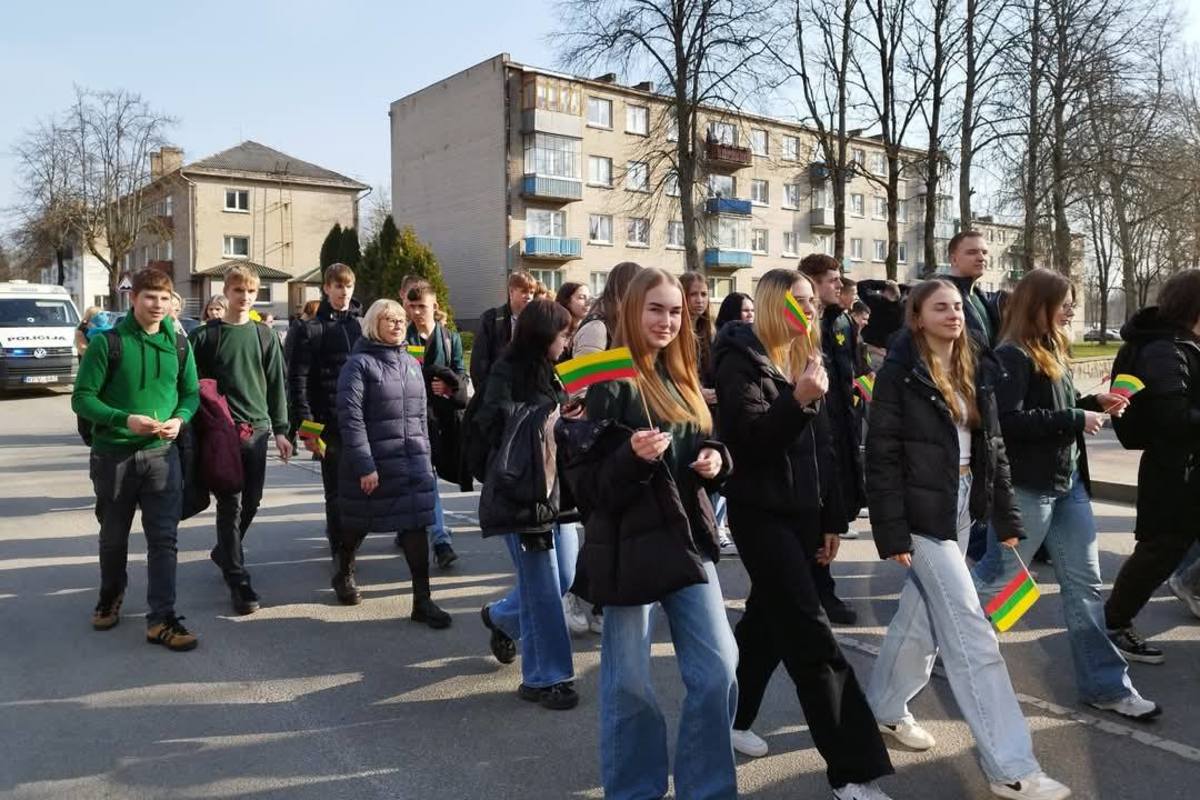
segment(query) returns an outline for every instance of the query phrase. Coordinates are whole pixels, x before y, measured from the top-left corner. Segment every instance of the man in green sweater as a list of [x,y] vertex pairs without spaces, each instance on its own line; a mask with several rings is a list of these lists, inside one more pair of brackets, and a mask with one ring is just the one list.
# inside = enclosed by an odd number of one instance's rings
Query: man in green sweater
[[[145,268],[132,279],[132,310],[114,328],[120,347],[110,352],[109,334],[94,337],[87,349],[78,371],[72,399],[73,411],[93,427],[90,473],[96,496],[96,515],[100,525],[101,594],[92,619],[96,630],[109,630],[117,624],[125,590],[128,540],[135,511],[140,509],[147,543],[148,585],[147,640],[179,652],[195,648],[199,640],[184,627],[175,612],[177,526],[181,517],[183,493],[181,466],[175,441],[183,424],[189,422],[198,406],[198,384],[194,358],[186,343],[177,343],[173,324],[163,324],[171,309],[172,280],[160,271]],[[181,361],[177,344],[183,344],[187,356]]]
[[241,435],[241,456],[245,478],[241,492],[216,492],[217,544],[209,556],[222,569],[236,613],[244,615],[257,611],[260,605],[245,568],[242,542],[260,504],[265,483],[268,440],[273,434],[279,457],[286,462],[292,455],[282,346],[272,330],[251,319],[250,314],[259,289],[259,276],[249,268],[235,267],[224,278],[224,295],[229,303],[223,320],[211,321],[191,332],[199,377],[215,379]]

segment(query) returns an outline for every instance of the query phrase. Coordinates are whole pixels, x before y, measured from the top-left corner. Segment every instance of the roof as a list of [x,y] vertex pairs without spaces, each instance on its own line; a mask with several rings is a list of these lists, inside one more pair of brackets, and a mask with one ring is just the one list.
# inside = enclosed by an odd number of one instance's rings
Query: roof
[[293,279],[294,282],[318,285],[322,284],[323,268],[318,266],[308,272],[300,274]]
[[247,268],[257,273],[260,279],[273,280],[286,280],[290,281],[294,279],[292,275],[277,269],[261,265],[246,259],[232,259],[218,265],[205,270],[197,271],[197,275],[212,277],[224,277],[231,270],[236,267],[242,267]]
[[183,171],[193,173],[208,173],[220,175],[254,173],[266,175],[275,180],[286,178],[287,180],[337,186],[358,190],[369,189],[367,185],[340,174],[253,141],[247,140],[236,146],[184,166]]

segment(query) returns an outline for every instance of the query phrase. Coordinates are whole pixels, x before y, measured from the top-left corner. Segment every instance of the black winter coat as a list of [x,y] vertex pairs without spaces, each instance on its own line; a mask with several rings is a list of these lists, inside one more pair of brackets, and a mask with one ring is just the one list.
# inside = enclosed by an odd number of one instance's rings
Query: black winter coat
[[1191,332],[1173,327],[1160,318],[1156,306],[1140,310],[1122,329],[1121,336],[1128,344],[1137,347],[1134,373],[1147,387],[1133,399],[1151,430],[1151,439],[1141,456],[1138,477],[1136,536],[1140,541],[1157,535],[1195,537],[1197,513],[1200,509],[1200,419],[1200,342]]
[[[912,551],[912,534],[920,534],[939,540],[957,540],[959,449],[957,430],[946,403],[917,352],[910,330],[904,329],[898,334],[877,377],[869,415],[866,460],[871,525],[881,559]],[[994,384],[1002,372],[993,354],[977,353],[976,393],[981,425],[972,435],[970,512],[973,520],[991,520],[1000,539],[1025,536],[1015,500],[997,411]]]
[[[363,338],[357,343],[338,381],[338,416],[343,448],[339,469],[339,491],[342,520],[347,530],[359,532],[387,532],[425,528],[434,522],[436,484],[431,461],[427,426],[425,390],[420,365],[400,346],[390,346]],[[379,485],[369,497],[360,490],[359,478],[378,471]]]
[[506,304],[484,311],[480,319],[472,350],[470,373],[477,392],[483,391],[490,370],[507,348],[513,333],[513,315],[510,305]]
[[821,322],[821,340],[829,381],[829,389],[825,399],[832,432],[837,477],[843,499],[841,504],[846,516],[846,522],[857,517],[859,512],[866,504],[864,477],[860,450],[861,440],[861,421],[853,406],[853,382],[857,375],[856,371],[858,334],[851,318],[839,305],[825,309]]
[[826,403],[822,401],[804,408],[793,397],[793,384],[772,364],[751,325],[733,322],[723,327],[714,346],[721,434],[737,465],[722,490],[729,503],[741,503],[759,510],[789,516],[799,513],[820,517],[820,533],[842,533],[848,529]]
[[[947,275],[942,277],[958,287],[963,297],[964,315],[969,333],[983,349],[991,349],[995,347],[1001,328],[1001,316],[995,294],[986,293],[979,288],[977,280],[965,277]],[[977,308],[971,300],[972,295],[979,300],[986,315],[986,320],[981,320]]]
[[[1037,370],[1026,351],[1012,342],[1006,342],[994,351],[1008,376],[996,384],[996,402],[1014,486],[1037,491],[1063,494],[1069,490],[1073,476],[1071,457],[1072,444],[1076,447],[1077,458],[1076,467],[1090,495],[1091,490],[1084,434],[1085,410],[1103,411],[1095,396],[1080,397],[1066,378],[1057,393],[1052,379]],[[1072,398],[1071,405],[1066,405],[1059,399],[1069,393]]]
[[323,299],[313,319],[301,323],[289,332],[287,345],[291,351],[288,363],[289,404],[292,416],[296,423],[308,419],[337,428],[337,401],[339,376],[355,345],[362,336],[361,321],[361,305],[354,300],[346,312],[333,311],[327,299]]
[[[443,479],[458,484],[467,483],[465,491],[471,491],[470,476],[461,475],[462,416],[468,402],[467,394],[469,382],[464,368],[461,338],[457,332],[448,330],[442,323],[436,323],[432,335],[424,341],[413,324],[409,324],[406,336],[406,344],[426,347],[422,365],[428,403],[429,436],[435,472]],[[441,379],[452,393],[449,397],[435,395],[432,390],[433,378]]]

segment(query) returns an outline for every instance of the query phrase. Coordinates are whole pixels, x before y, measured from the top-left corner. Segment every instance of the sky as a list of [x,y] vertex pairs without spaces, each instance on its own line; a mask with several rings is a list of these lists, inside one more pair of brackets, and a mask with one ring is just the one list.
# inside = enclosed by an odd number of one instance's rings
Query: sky
[[[70,105],[76,84],[93,89],[125,89],[140,93],[152,106],[180,119],[168,136],[185,151],[185,161],[196,160],[250,139],[380,188],[390,183],[388,104],[443,77],[506,51],[517,61],[551,68],[557,63],[547,35],[557,26],[552,0],[442,0],[438,2],[399,0],[316,2],[309,0],[206,0],[185,5],[159,2],[46,0],[8,4],[0,34],[0,211],[19,205],[11,148],[23,131]],[[1185,39],[1200,48],[1200,8],[1186,22]]]

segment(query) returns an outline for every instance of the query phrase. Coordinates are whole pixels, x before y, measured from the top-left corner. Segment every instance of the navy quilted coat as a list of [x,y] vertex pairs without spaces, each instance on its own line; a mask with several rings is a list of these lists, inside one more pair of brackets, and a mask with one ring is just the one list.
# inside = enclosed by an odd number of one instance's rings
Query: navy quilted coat
[[[425,383],[420,364],[401,346],[386,345],[363,338],[358,341],[341,371],[337,387],[337,412],[343,447],[339,475],[342,521],[347,532],[388,532],[423,528],[433,523],[436,485],[428,433]],[[377,470],[380,483],[371,495],[363,494],[358,479]]]

